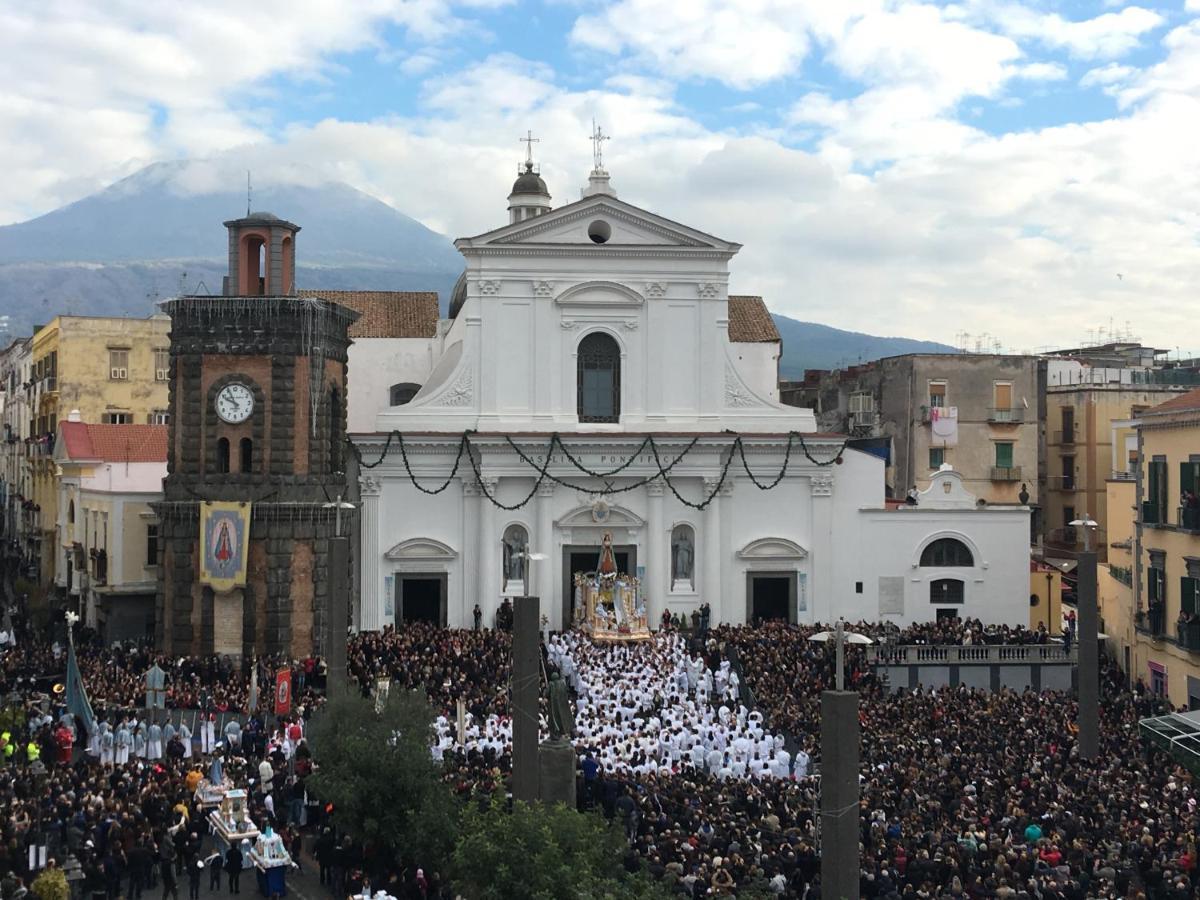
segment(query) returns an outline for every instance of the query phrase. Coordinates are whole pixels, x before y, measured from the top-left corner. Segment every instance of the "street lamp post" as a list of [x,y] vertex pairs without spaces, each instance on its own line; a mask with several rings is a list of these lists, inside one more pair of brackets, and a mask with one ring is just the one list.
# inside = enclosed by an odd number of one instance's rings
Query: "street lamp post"
[[1076,599],[1078,615],[1078,690],[1077,694],[1079,747],[1080,757],[1091,760],[1098,755],[1098,734],[1099,678],[1097,610],[1097,554],[1092,548],[1092,534],[1099,524],[1084,513],[1083,518],[1072,520],[1069,525],[1084,529],[1084,550],[1078,557]]

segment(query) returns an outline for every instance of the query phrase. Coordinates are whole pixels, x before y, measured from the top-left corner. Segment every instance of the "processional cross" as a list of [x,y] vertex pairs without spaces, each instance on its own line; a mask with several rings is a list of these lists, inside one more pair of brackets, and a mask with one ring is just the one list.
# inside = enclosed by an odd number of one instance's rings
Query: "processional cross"
[[593,118],[593,130],[590,138],[593,144],[594,168],[597,170],[603,170],[602,155],[602,145],[604,141],[611,140],[611,135],[607,135],[603,134],[601,126],[597,125]]

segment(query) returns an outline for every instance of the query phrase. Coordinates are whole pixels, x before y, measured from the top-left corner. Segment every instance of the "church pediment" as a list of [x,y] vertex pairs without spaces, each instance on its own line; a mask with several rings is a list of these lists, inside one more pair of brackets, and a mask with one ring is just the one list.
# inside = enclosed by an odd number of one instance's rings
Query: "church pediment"
[[567,513],[555,523],[557,527],[564,528],[594,527],[611,528],[641,528],[644,524],[644,520],[629,510],[622,507],[608,504],[605,500],[598,499],[591,504],[579,507]]
[[520,245],[573,245],[582,248],[590,248],[606,245],[630,247],[635,246],[736,252],[741,246],[658,216],[610,196],[592,196],[537,217],[503,227],[472,238],[461,239],[455,243],[460,249]]
[[807,551],[795,542],[781,538],[762,538],[750,542],[738,551],[736,555],[739,559],[756,561],[769,560],[801,560],[807,557]]
[[458,554],[449,546],[439,541],[428,538],[414,538],[403,541],[394,546],[384,554],[386,559],[397,561],[445,561],[455,559]]

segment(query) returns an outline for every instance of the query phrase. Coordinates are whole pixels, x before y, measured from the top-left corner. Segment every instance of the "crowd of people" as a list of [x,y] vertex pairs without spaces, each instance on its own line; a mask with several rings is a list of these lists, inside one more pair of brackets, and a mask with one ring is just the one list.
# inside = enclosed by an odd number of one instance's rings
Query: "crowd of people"
[[[1073,696],[1054,691],[894,690],[877,678],[861,653],[847,654],[847,683],[861,695],[863,897],[1194,897],[1198,797],[1192,776],[1138,741],[1137,720],[1167,710],[1166,702],[1105,664],[1101,713],[1102,752],[1094,763],[1077,757]],[[575,634],[552,635],[543,647],[546,672],[559,672],[572,690],[579,804],[619,822],[629,839],[629,867],[642,866],[681,897],[732,896],[748,884],[794,899],[819,892],[819,695],[833,680],[832,648],[808,639],[819,627],[769,623],[660,632],[650,643],[598,646]],[[76,751],[61,758],[61,718],[54,693],[44,694],[50,712],[30,711],[5,743],[11,765],[0,773],[0,798],[10,812],[0,825],[0,872],[29,883],[26,837],[37,822],[53,836],[52,857],[79,859],[84,895],[111,900],[183,879],[228,877],[228,859],[212,859],[193,785],[217,742],[247,759],[253,815],[284,829],[291,844],[307,829],[323,875],[339,896],[354,892],[366,876],[403,897],[413,873],[367,870],[362,850],[326,829],[322,811],[303,787],[310,764],[304,741],[245,714],[235,734],[164,728],[128,717],[144,704],[144,673],[155,661],[167,670],[168,707],[244,711],[250,685],[247,673],[215,658],[164,660],[145,648],[101,648],[85,643],[78,652],[83,680],[115,740],[111,757],[103,740],[76,729]],[[453,630],[417,623],[352,638],[347,670],[366,694],[384,677],[393,689],[424,688],[437,715],[434,750],[454,791],[464,797],[504,792],[511,767],[509,680],[511,639],[506,630]],[[1039,644],[1051,640],[1044,630],[990,627],[951,619],[898,630],[866,622],[847,626],[881,641],[899,644]],[[0,660],[0,690],[42,694],[45,680],[65,667],[63,647],[23,639]],[[320,702],[321,663],[277,660],[263,663],[260,679],[274,667],[290,664],[307,713]],[[444,889],[432,866],[412,896],[437,897]],[[30,743],[49,770],[39,780],[29,776]],[[116,733],[129,731],[128,758],[115,755]],[[459,740],[456,712],[461,701],[465,712],[465,740]]]

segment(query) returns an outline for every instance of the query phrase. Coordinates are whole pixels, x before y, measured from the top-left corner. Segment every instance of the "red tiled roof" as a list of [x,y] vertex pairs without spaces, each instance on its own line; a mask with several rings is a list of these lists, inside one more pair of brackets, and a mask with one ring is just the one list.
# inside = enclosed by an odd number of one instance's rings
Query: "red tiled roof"
[[358,312],[361,317],[348,328],[350,338],[435,338],[439,314],[437,292],[363,291],[335,291],[312,289],[298,290],[299,297],[319,297]]
[[1200,388],[1174,397],[1143,412],[1142,416],[1153,416],[1181,412],[1200,411]]
[[780,342],[781,337],[769,312],[761,297],[745,295],[730,295],[728,299],[728,332],[730,341],[739,343],[756,342]]
[[93,424],[80,422],[62,421],[59,427],[68,458],[79,460],[102,460],[112,462],[166,462],[168,426],[162,425],[136,424]]

